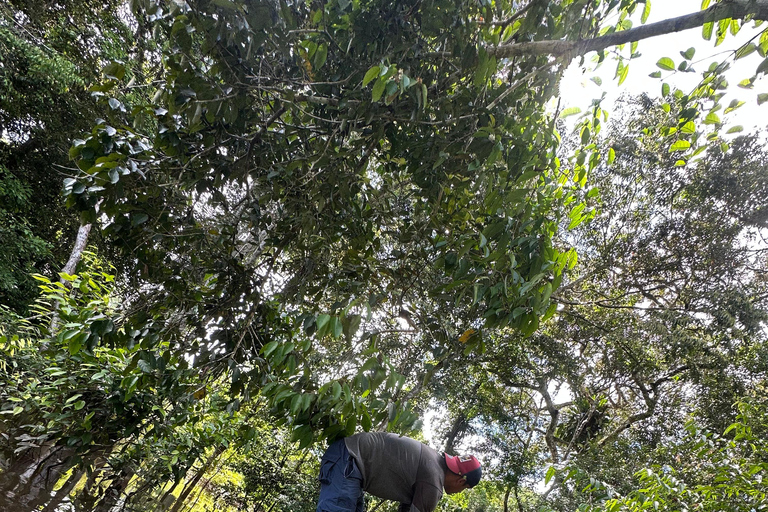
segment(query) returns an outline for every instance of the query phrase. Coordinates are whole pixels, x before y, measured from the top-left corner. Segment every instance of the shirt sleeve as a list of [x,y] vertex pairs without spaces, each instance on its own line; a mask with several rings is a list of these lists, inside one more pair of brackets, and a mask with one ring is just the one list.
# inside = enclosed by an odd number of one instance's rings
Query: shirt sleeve
[[442,490],[438,489],[434,486],[422,481],[417,481],[414,487],[414,494],[412,503],[408,504],[401,504],[399,512],[433,512],[435,509],[442,495]]

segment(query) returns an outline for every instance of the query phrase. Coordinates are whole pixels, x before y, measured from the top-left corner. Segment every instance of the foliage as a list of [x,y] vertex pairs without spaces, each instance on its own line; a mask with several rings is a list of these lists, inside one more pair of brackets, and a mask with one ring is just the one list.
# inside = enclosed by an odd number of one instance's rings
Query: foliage
[[[720,106],[727,64],[709,66],[695,90],[687,94],[663,85],[660,105],[649,99],[612,125],[598,100],[579,120],[574,138],[562,144],[560,114],[547,106],[559,90],[561,70],[590,43],[598,49],[597,62],[616,55],[621,83],[638,48],[629,16],[641,7],[647,20],[650,1],[477,2],[465,0],[284,2],[235,0],[40,2],[16,0],[3,9],[0,110],[7,131],[0,155],[13,239],[9,266],[40,268],[44,302],[21,317],[3,308],[2,448],[7,470],[0,474],[0,497],[29,510],[70,500],[76,510],[108,511],[117,506],[180,510],[192,502],[275,511],[311,508],[316,444],[361,430],[409,431],[432,403],[442,408],[438,430],[450,451],[474,448],[485,454],[488,481],[475,493],[444,502],[444,509],[574,508],[586,501],[603,500],[591,488],[628,497],[635,468],[669,464],[679,420],[691,413],[708,430],[721,431],[736,417],[732,404],[758,384],[765,370],[765,251],[748,243],[765,234],[766,158],[755,137],[721,141],[722,116],[741,105]],[[80,220],[94,224],[101,255],[116,266],[107,273],[91,258],[72,276],[55,273],[68,249],[65,232]],[[764,2],[732,1],[710,8],[704,34],[718,23],[717,43],[762,13]],[[66,151],[72,140],[64,192],[71,214],[62,213],[57,198]],[[762,37],[732,57],[766,56]],[[686,51],[678,72],[692,72],[692,52]],[[14,300],[23,314],[32,292]],[[658,65],[667,72],[677,63],[666,57]]]
[[[531,88],[503,94],[486,54],[475,54],[473,6],[440,1],[427,4],[298,4],[278,9],[271,4],[137,3],[137,17],[153,19],[158,44],[163,44],[162,77],[146,96],[126,96],[125,79],[139,74],[117,61],[104,67],[105,82],[91,88],[110,106],[110,114],[70,151],[82,173],[67,182],[68,203],[92,221],[103,214],[107,220],[103,232],[137,262],[138,273],[130,275],[136,315],[168,317],[163,335],[178,353],[195,354],[195,363],[217,373],[232,371],[233,390],[265,395],[306,445],[317,431],[324,438],[389,423],[390,428],[409,427],[415,419],[399,390],[429,380],[435,365],[460,353],[485,348],[481,328],[511,326],[530,334],[554,310],[549,300],[565,269],[576,262],[574,253],[551,244],[560,217],[570,212],[574,226],[583,219],[569,172],[555,159],[553,121],[540,109],[544,91]],[[404,341],[392,324],[416,310],[412,323],[427,335]],[[453,48],[452,66],[438,66],[421,56],[444,47]],[[334,384],[322,370],[342,359],[346,370]],[[386,20],[379,32],[367,30],[373,18]],[[456,340],[471,328],[473,333],[463,346]],[[439,23],[420,13],[438,13],[444,18]],[[487,75],[477,75],[477,62],[484,63]],[[474,104],[481,91],[485,107]],[[387,46],[376,42],[387,33]],[[362,83],[374,83],[373,94]],[[399,368],[408,363],[410,376]]]
[[[493,475],[525,490],[546,483],[548,505],[556,510],[571,510],[595,496],[583,488],[599,484],[601,492],[630,493],[632,473],[651,464],[672,465],[675,457],[667,449],[690,413],[709,431],[723,430],[736,419],[733,403],[753,391],[765,378],[765,248],[755,244],[766,231],[759,213],[765,208],[764,196],[753,192],[765,188],[767,167],[763,148],[756,137],[735,138],[725,154],[715,139],[697,164],[680,167],[666,149],[669,141],[663,134],[668,122],[676,122],[678,116],[641,98],[627,103],[616,121],[608,125],[600,150],[612,155],[592,170],[590,183],[597,188],[583,191],[595,207],[594,219],[568,233],[568,240],[579,250],[579,264],[553,297],[561,306],[551,320],[527,340],[515,332],[500,332],[484,354],[466,357],[464,371],[455,377],[444,373],[429,394],[445,407],[439,431],[447,446],[489,453]],[[713,185],[726,179],[730,186]]]
[[672,466],[657,467],[640,470],[635,476],[640,488],[623,497],[612,498],[586,510],[602,511],[645,510],[651,507],[656,510],[744,511],[764,510],[768,501],[764,479],[768,470],[768,463],[765,459],[765,447],[766,412],[764,400],[760,398],[740,403],[738,419],[721,436],[706,432],[691,421],[686,424],[684,436],[677,445],[669,448],[677,452],[677,463]]
[[17,179],[3,167],[0,167],[0,201],[3,206],[0,210],[0,237],[3,241],[4,250],[0,258],[0,298],[4,305],[18,309],[25,304],[29,297],[35,295],[37,287],[30,275],[34,270],[36,264],[47,257],[51,248],[47,242],[33,233],[27,220],[20,212],[26,212],[31,192],[29,187]]
[[[67,260],[79,221],[79,214],[65,208],[61,199],[62,179],[73,172],[67,153],[71,141],[90,126],[100,109],[85,88],[94,78],[92,70],[103,60],[123,57],[130,40],[120,16],[112,9],[120,2],[31,2],[16,0],[0,5],[0,128],[0,179],[2,183],[3,251],[0,272],[4,277],[0,290],[0,302],[23,314],[36,296],[37,290],[28,274],[35,272],[53,277]],[[120,34],[120,44],[109,43]]]

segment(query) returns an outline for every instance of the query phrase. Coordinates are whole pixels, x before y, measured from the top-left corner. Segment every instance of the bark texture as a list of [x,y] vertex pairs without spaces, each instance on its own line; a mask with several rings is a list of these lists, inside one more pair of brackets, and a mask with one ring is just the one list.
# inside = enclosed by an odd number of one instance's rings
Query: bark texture
[[490,55],[500,58],[509,58],[528,55],[548,55],[571,58],[607,48],[702,26],[706,23],[719,21],[726,18],[741,19],[751,15],[754,20],[768,20],[768,0],[725,0],[702,11],[679,17],[670,19],[591,39],[573,41],[559,40],[551,40],[504,44],[486,49]]

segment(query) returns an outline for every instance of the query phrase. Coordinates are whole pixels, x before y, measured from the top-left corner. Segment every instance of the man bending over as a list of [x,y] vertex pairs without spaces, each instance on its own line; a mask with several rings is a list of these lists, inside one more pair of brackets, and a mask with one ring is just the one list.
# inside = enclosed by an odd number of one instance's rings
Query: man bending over
[[400,512],[433,512],[443,493],[453,494],[475,486],[480,481],[482,470],[479,462],[474,456],[456,457],[441,453],[416,440],[384,432],[370,432],[357,434],[337,441],[330,446],[322,458],[319,477],[321,488],[317,512],[364,512],[364,491],[383,499],[401,502]]

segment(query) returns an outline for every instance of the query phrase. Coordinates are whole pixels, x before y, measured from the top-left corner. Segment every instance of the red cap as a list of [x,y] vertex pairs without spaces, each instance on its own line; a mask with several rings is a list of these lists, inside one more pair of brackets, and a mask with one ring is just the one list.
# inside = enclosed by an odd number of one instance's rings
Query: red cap
[[482,474],[481,465],[477,458],[473,456],[453,456],[446,454],[444,454],[446,465],[453,473],[466,477],[466,481],[469,487],[474,487],[479,481]]

